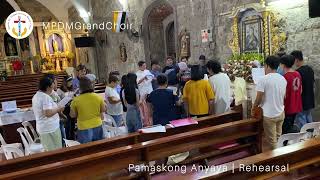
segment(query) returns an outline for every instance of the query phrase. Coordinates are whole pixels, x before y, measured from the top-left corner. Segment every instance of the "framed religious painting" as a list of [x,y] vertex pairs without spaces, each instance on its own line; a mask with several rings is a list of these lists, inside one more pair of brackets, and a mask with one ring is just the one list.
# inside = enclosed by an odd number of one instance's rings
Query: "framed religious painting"
[[242,53],[250,53],[248,52],[255,53],[261,53],[263,52],[262,41],[263,43],[262,34],[262,21],[260,16],[252,16],[248,18],[247,18],[243,21],[242,22],[242,27],[241,50]]

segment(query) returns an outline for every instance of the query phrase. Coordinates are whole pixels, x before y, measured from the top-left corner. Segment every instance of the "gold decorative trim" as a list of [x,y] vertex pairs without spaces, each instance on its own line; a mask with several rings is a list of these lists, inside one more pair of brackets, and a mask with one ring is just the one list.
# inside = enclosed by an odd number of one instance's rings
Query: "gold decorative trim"
[[270,43],[269,45],[270,39],[269,33],[270,35],[269,30],[269,16],[270,12],[269,11],[265,11],[262,13],[263,21],[263,29],[264,45],[264,53],[266,56],[270,55]]
[[233,17],[233,24],[231,28],[233,36],[233,37],[229,42],[229,46],[232,50],[233,54],[238,54],[240,53],[239,42],[239,36],[238,21],[238,17],[236,16],[237,17]]
[[275,53],[279,52],[280,48],[285,46],[287,38],[287,37],[286,33],[281,30],[281,23],[279,19],[278,19],[274,13],[270,13],[270,36],[270,41],[272,46],[271,47],[271,54],[277,54]]

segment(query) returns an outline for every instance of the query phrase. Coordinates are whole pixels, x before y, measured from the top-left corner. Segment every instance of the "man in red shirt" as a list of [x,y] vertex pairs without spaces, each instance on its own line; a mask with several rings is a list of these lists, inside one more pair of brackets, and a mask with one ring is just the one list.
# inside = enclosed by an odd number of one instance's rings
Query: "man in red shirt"
[[282,128],[282,132],[283,134],[295,132],[299,131],[298,129],[294,128],[294,123],[296,115],[296,114],[301,112],[302,110],[302,99],[301,95],[302,91],[302,79],[298,71],[293,70],[292,68],[293,64],[294,66],[295,60],[294,56],[290,55],[285,55],[280,58],[280,66],[283,70],[285,74],[284,75],[285,80],[286,78],[287,83],[285,101],[284,99],[285,111],[285,117],[284,122]]

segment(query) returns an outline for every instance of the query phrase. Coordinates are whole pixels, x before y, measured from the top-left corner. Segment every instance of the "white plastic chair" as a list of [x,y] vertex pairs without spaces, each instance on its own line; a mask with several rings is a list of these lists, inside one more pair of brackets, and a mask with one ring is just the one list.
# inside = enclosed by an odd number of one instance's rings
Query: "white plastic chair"
[[38,143],[40,143],[40,139],[38,134],[33,127],[30,122],[26,121],[22,122],[23,127],[29,132],[30,131],[31,131],[33,138],[33,142]]
[[82,144],[81,143],[77,141],[65,139],[63,139],[65,143],[66,147],[71,147],[74,146]]
[[[304,139],[306,133],[287,133],[289,134],[285,134],[281,135],[279,139],[278,138],[277,147],[278,148],[289,145],[300,142]],[[284,145],[285,140],[286,141],[288,141],[286,145]]]
[[24,155],[23,151],[20,149],[19,148],[7,145],[2,145],[1,148],[3,149],[6,159],[8,160],[20,157],[23,157]]
[[19,132],[19,133],[25,149],[25,155],[35,154],[36,153],[43,152],[45,151],[41,143],[35,143],[32,139],[30,135],[26,129],[22,127],[21,127],[16,130]]
[[[308,139],[313,138],[320,135],[320,122],[311,122],[313,123],[308,123],[303,126],[300,131],[302,133],[306,133],[305,139]],[[309,130],[314,130],[311,132],[307,131]]]
[[0,144],[1,142],[0,146],[1,144],[0,150],[0,154],[3,153],[4,153],[2,147],[3,146],[9,146],[13,147],[18,148],[21,150],[23,150],[22,145],[21,143],[15,143],[7,144],[2,135],[1,134],[0,132]]
[[107,138],[111,138],[117,136],[128,134],[127,127],[125,126],[117,127],[117,125],[114,119],[110,115],[106,114],[104,116],[103,125],[104,137]]

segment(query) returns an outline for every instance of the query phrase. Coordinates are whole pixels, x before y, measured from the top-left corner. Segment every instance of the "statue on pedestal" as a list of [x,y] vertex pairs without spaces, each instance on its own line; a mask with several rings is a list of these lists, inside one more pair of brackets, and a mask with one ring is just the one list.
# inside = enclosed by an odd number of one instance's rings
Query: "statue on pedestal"
[[186,29],[180,33],[179,38],[180,41],[179,42],[180,49],[179,54],[180,52],[180,57],[190,57],[190,35],[187,31]]

